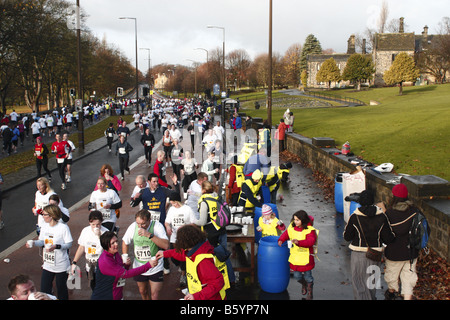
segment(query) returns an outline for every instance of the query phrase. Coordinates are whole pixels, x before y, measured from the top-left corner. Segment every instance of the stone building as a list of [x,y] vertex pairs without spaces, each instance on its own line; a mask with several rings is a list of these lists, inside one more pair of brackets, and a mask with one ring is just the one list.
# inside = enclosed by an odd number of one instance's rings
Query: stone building
[[404,18],[400,18],[399,32],[395,33],[375,33],[374,44],[372,55],[375,67],[374,84],[376,86],[381,86],[385,85],[383,78],[383,74],[390,68],[397,55],[402,52],[405,52],[412,57],[414,57],[415,47],[415,33],[404,33]]
[[[390,68],[396,56],[401,52],[405,52],[414,58],[415,54],[424,50],[438,35],[429,35],[427,25],[421,35],[417,35],[413,32],[409,33],[404,33],[404,17],[400,18],[398,33],[376,33],[374,37],[373,50],[371,54],[376,70],[371,84],[377,86],[381,86],[385,85],[383,78],[383,73]],[[316,76],[318,71],[322,63],[331,57],[335,59],[338,66],[342,71],[345,67],[348,59],[351,54],[355,53],[355,37],[353,34],[349,39],[347,53],[343,54],[318,54],[308,55],[307,59],[308,67],[308,86],[313,87],[324,87],[327,85],[316,82]],[[433,82],[436,80],[431,75],[423,74],[419,80],[420,83],[426,80]],[[348,85],[349,81],[342,81],[334,86]],[[363,41],[362,53],[366,55],[365,41]],[[449,72],[447,72],[447,79],[449,76]]]
[[[313,87],[326,87],[326,83],[318,83],[316,79],[317,74],[321,67],[322,63],[332,57],[336,62],[337,66],[342,72],[346,66],[348,58],[353,54],[356,53],[355,35],[351,35],[348,40],[348,44],[347,53],[339,54],[312,54],[307,56],[308,76],[308,86]],[[341,81],[338,83],[331,84],[337,87],[347,86],[351,83],[348,81]],[[365,41],[364,39],[363,44],[362,54],[366,54],[365,45]]]

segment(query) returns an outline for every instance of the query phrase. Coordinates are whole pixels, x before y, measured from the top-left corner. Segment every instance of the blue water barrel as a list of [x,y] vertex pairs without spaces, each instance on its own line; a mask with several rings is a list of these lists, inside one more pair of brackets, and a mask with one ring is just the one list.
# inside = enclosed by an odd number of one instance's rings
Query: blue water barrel
[[281,247],[278,246],[278,236],[268,236],[261,238],[259,245],[257,260],[257,265],[258,269],[257,273],[260,286],[263,291],[270,293],[280,293],[286,290],[288,286],[290,278],[290,269],[288,260],[290,252],[285,241]]
[[353,212],[358,208],[362,206],[358,203],[354,201],[351,201],[350,204],[349,215],[353,214]]
[[343,190],[342,173],[340,172],[336,174],[335,183],[334,197],[335,201],[335,208],[338,213],[343,213],[344,211],[344,201]]
[[[259,219],[262,215],[262,208],[260,207],[255,207],[254,214],[254,227],[255,239],[255,243],[259,243],[259,242],[261,238],[262,234],[261,232],[256,230],[256,229],[258,226]],[[268,205],[272,208],[272,210],[275,214],[278,219],[279,217],[279,216],[276,204],[268,203],[265,204]]]

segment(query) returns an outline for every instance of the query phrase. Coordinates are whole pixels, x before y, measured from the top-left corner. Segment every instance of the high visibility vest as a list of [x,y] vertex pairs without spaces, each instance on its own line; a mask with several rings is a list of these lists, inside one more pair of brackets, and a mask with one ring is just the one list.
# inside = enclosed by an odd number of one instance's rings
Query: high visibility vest
[[277,174],[279,179],[281,180],[283,176],[283,172],[284,174],[285,172],[289,174],[290,170],[288,169],[280,169],[280,167],[278,167],[278,169]]
[[243,182],[245,181],[245,177],[243,173],[243,166],[241,165],[232,164],[231,166],[234,166],[236,169],[236,183],[237,187],[241,187]]
[[261,233],[261,237],[272,236],[278,236],[277,225],[279,219],[275,218],[273,218],[270,224],[267,224],[263,222],[263,217],[261,216],[258,221],[258,224],[261,228],[262,229]]
[[[263,128],[265,129],[259,131],[259,140],[258,147],[259,149],[267,145],[271,138],[270,137],[270,130],[266,128]],[[268,138],[266,142],[265,135],[267,132]]]
[[[310,248],[301,247],[293,244],[290,250],[289,262],[294,265],[303,266],[309,264]],[[307,235],[316,230],[317,237],[319,232],[319,231],[311,226],[301,231],[296,230],[290,225],[287,231],[288,231],[289,239],[294,240],[292,239],[301,240],[305,240]]]
[[215,222],[218,210],[216,202],[206,199],[204,198],[211,198],[218,199],[218,196],[215,197],[210,194],[204,194],[199,198],[198,203],[198,210],[200,210],[200,204],[204,201],[205,201],[208,207],[209,217],[208,221],[209,220],[218,231],[220,228]]
[[[271,182],[272,179],[279,179],[278,173],[279,167],[277,167],[271,166],[268,173],[265,176],[265,181],[266,183]],[[270,193],[271,192],[277,187],[278,183],[275,183],[269,186]]]
[[244,143],[244,145],[241,150],[239,155],[238,156],[238,162],[241,163],[246,163],[249,158],[249,157],[255,153],[257,146],[257,144],[255,143],[247,142],[249,143]]
[[218,269],[222,274],[225,283],[220,291],[220,295],[223,301],[226,296],[226,291],[230,286],[227,268],[226,263],[221,261],[211,254],[200,254],[195,257],[195,261],[192,261],[188,256],[186,259],[186,273],[188,284],[189,293],[194,294],[202,290],[202,284],[198,278],[197,269],[198,264],[205,258],[213,258],[215,264]]
[[[249,187],[253,195],[256,197],[257,194],[262,185],[262,179],[260,179],[258,183],[255,186],[252,181],[252,179],[246,179],[243,184],[247,184]],[[254,206],[247,198],[247,196],[241,190],[240,195],[239,197],[247,202],[245,202],[245,207],[248,208],[253,208]]]

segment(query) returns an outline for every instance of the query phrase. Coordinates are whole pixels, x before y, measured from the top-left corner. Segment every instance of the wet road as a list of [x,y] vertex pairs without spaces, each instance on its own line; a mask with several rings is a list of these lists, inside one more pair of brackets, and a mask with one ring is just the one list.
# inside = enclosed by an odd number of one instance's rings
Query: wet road
[[[100,139],[97,147],[97,151],[90,153],[89,156],[74,160],[72,167],[72,182],[67,183],[67,190],[61,190],[61,180],[56,170],[52,172],[52,179],[51,186],[54,190],[61,198],[66,208],[70,208],[79,201],[89,195],[92,191],[94,187],[102,165],[108,162],[112,167],[116,175],[120,174],[118,159],[115,155],[114,150],[116,142],[113,145],[113,152],[109,153],[106,147],[106,139]],[[34,198],[36,190],[36,184],[31,181],[19,186],[10,191],[5,192],[3,202],[3,218],[6,226],[0,233],[0,252],[6,249],[35,230],[36,220],[31,210],[34,205]],[[143,153],[143,148],[140,142],[141,134],[137,131],[133,131],[128,139],[129,143],[133,146],[133,150],[130,154],[130,164],[134,163]],[[161,134],[157,131],[152,133],[154,133],[156,142],[161,138]],[[35,175],[36,169],[31,167],[31,170]],[[50,159],[49,162],[56,160]]]
[[[344,221],[342,214],[336,213],[334,203],[325,200],[323,195],[312,175],[311,170],[295,162],[290,175],[291,180],[289,184],[280,188],[278,195],[283,195],[284,200],[277,203],[279,216],[285,223],[289,223],[293,213],[298,210],[302,209],[315,218],[314,227],[319,230],[318,250],[316,266],[312,273],[315,280],[314,293],[314,300],[353,300],[350,267],[350,252],[347,242],[343,240]],[[38,252],[24,248],[25,237],[34,237],[35,218],[30,211],[34,202],[35,184],[29,183],[15,189],[4,202],[6,228],[0,232],[2,260],[9,257],[10,263],[0,262],[0,299],[6,299],[8,295],[6,287],[10,277],[21,272],[30,274],[39,289],[40,277],[40,258]],[[74,241],[73,251],[76,247],[76,240],[82,227],[86,226],[87,197],[91,192],[102,163],[109,162],[118,173],[118,159],[103,147],[103,142],[96,152],[74,163],[73,181],[65,191],[61,191],[58,175],[54,176],[53,186],[56,192],[61,195],[66,207],[73,209],[69,223]],[[228,300],[298,300],[302,298],[300,285],[292,277],[285,292],[277,294],[266,293],[260,289],[257,278],[254,284],[249,283],[247,274],[242,273],[235,287],[229,290]],[[126,200],[134,185],[134,179],[137,174],[148,174],[149,170],[142,160],[142,149],[138,141],[141,135],[137,132],[133,132],[129,140],[133,147],[130,164],[134,164],[130,174],[123,183],[124,190],[120,193],[124,204],[120,221],[122,233],[134,219]],[[172,264],[172,272],[164,278],[164,288],[160,299],[175,300],[180,298],[181,294],[177,288],[179,274]],[[128,280],[124,294],[125,300],[141,300],[134,281]],[[90,298],[90,291],[84,283],[83,289],[70,291],[70,300],[85,300]],[[377,290],[377,298],[381,300],[386,289],[383,279],[381,279],[382,289]],[[156,141],[160,141],[160,137],[155,132]],[[4,251],[8,247],[15,250]],[[87,281],[85,275],[81,281]]]

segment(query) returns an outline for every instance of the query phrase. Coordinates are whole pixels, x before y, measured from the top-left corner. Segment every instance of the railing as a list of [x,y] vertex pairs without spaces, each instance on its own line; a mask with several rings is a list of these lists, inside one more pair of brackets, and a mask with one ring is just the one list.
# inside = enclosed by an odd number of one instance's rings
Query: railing
[[342,102],[351,104],[357,106],[362,106],[366,104],[362,101],[354,98],[348,97],[344,97],[328,93],[313,91],[306,91],[305,90],[304,95],[315,97],[319,97],[319,98]]

